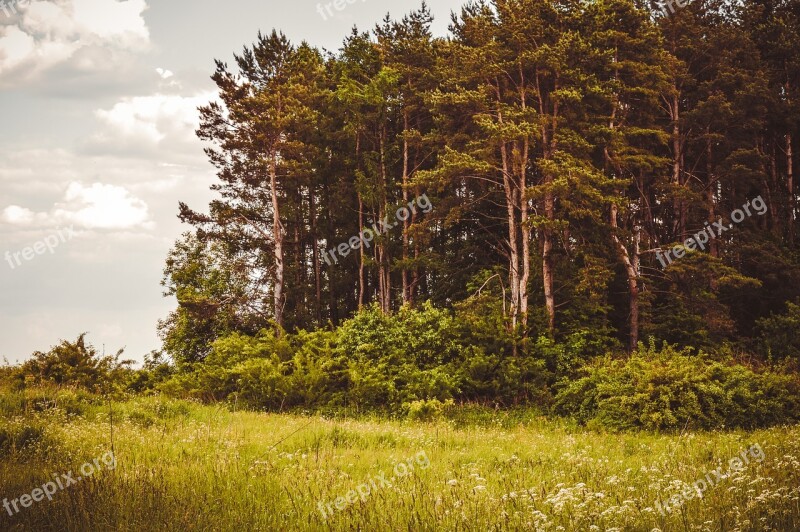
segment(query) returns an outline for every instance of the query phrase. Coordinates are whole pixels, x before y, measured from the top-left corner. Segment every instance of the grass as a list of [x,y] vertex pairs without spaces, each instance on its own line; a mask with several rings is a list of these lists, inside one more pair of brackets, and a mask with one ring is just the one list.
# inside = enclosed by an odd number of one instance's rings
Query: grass
[[[230,411],[226,406],[208,406],[159,398],[137,398],[113,404],[115,468],[102,470],[11,517],[0,507],[0,530],[608,530],[799,530],[800,522],[800,428],[663,435],[648,433],[613,434],[592,432],[530,413],[496,413],[431,423],[364,418],[335,419],[312,416]],[[69,392],[0,395],[0,498],[15,499],[52,479],[54,473],[78,472],[81,465],[107,453],[111,449],[109,405]],[[667,499],[720,466],[726,471],[730,460],[755,443],[763,449],[763,462],[752,461],[742,470],[663,517],[654,502]],[[359,486],[370,485],[370,493],[354,501]],[[398,479],[406,467],[414,470]]]

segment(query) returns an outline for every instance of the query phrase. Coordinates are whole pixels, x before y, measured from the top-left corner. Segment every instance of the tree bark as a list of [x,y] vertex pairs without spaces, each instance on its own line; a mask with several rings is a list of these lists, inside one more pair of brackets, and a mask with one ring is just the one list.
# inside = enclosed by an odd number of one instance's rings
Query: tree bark
[[[326,242],[330,244],[334,242],[335,236],[335,231],[332,217],[334,211],[333,200],[327,176],[323,179],[323,194],[325,199],[327,212],[326,221]],[[328,277],[329,289],[328,293],[329,309],[331,320],[334,324],[339,324],[338,304],[338,300],[336,292],[334,270],[336,264],[329,264],[327,269],[328,271]]]
[[[717,221],[716,214],[714,194],[714,189],[716,186],[716,181],[714,177],[713,162],[713,156],[711,140],[707,138],[706,156],[707,178],[706,200],[707,216],[707,220],[711,226]],[[719,256],[719,248],[716,239],[711,239],[709,243],[709,251],[712,256],[718,258]],[[710,135],[709,130],[706,135]]]
[[284,278],[283,239],[282,225],[280,221],[280,209],[277,185],[277,164],[276,157],[274,154],[269,167],[272,197],[273,218],[274,257],[275,263],[274,298],[274,315],[277,325],[282,328],[284,323],[283,316],[284,298],[283,294]]
[[[545,300],[545,305],[548,316],[548,329],[551,335],[555,332],[555,315],[553,257],[552,256],[554,235],[552,229],[552,224],[555,220],[555,198],[551,188],[554,178],[548,171],[543,177],[544,193],[544,212],[547,223],[540,231],[541,240],[543,289]],[[559,108],[558,102],[553,100],[549,126],[544,119],[541,126],[543,153],[543,160],[550,160],[554,155],[557,143],[556,137]],[[536,94],[538,98],[539,112],[542,117],[546,116],[547,106],[541,85],[538,70],[535,79]],[[556,73],[553,91],[558,91],[560,87],[559,77]]]
[[[358,307],[359,310],[363,309],[366,286],[365,277],[365,264],[366,258],[365,253],[364,239],[360,236],[361,241],[359,271],[359,284]],[[363,232],[364,224],[364,214],[363,201],[360,194],[358,196],[359,222],[359,226]]]
[[673,236],[677,240],[681,241],[685,240],[686,222],[685,202],[680,195],[683,186],[682,179],[682,143],[680,125],[680,105],[678,88],[673,85],[673,94],[670,109],[671,113],[672,129],[673,159],[672,180],[675,187],[674,210]]
[[639,335],[639,270],[640,252],[639,248],[640,236],[640,231],[637,226],[634,230],[634,251],[632,255],[617,234],[618,226],[618,210],[616,204],[612,204],[611,209],[611,219],[612,237],[617,248],[620,259],[625,267],[629,293],[629,352],[635,351],[638,345]]
[[790,246],[794,246],[795,238],[795,224],[794,224],[796,209],[796,203],[793,179],[793,162],[792,139],[792,134],[788,133],[786,136],[786,153],[787,175],[787,185],[789,201],[789,213],[787,221],[788,225],[789,241]]
[[[401,273],[402,275],[402,296],[403,304],[410,303],[410,290],[407,265],[409,252],[409,218],[407,217],[403,222],[402,249],[402,258],[403,264]],[[408,190],[409,170],[409,150],[407,134],[409,127],[408,110],[406,107],[403,112],[404,129],[403,152],[402,194],[404,205],[407,205],[409,200]]]
[[[519,171],[518,197],[521,216],[522,258],[522,275],[520,279],[519,297],[520,303],[520,315],[523,331],[523,338],[527,335],[528,302],[528,285],[530,277],[530,228],[528,222],[529,214],[527,192],[527,170],[530,147],[530,139],[526,136],[522,142],[523,146],[520,154]],[[526,84],[521,62],[519,66],[520,78],[520,97],[521,105],[524,115],[527,111],[527,105]]]
[[[635,351],[638,346],[639,332],[639,295],[640,229],[638,225],[634,222],[633,254],[631,255],[627,247],[618,236],[618,206],[612,202],[610,216],[611,234],[617,249],[620,259],[625,267],[629,293],[629,352]],[[604,153],[606,164],[606,171],[612,174],[612,179],[621,178],[623,173],[622,165],[613,157],[608,144],[604,149]],[[609,121],[609,130],[613,132],[616,128],[616,119],[619,108],[619,96],[615,93],[613,97],[612,109]],[[617,66],[614,75],[614,80],[618,79],[619,70]],[[618,56],[615,50],[614,64],[618,66]]]
[[[771,230],[774,235],[782,235],[782,221],[775,203],[775,197],[781,189],[779,184],[778,177],[775,143],[773,141],[769,159],[770,161],[770,166],[768,174],[771,177],[768,183],[765,177],[765,190],[767,195],[766,199],[769,213]],[[766,168],[764,174],[767,175]],[[764,149],[761,153],[765,153]]]
[[[363,237],[364,225],[364,209],[363,200],[359,191],[357,191],[358,206],[359,212],[359,225],[361,245],[359,249],[359,284],[358,307],[359,311],[363,308],[366,288],[365,275],[365,270],[366,254]],[[356,170],[360,169],[360,132],[356,131]]]
[[[383,312],[387,314],[391,312],[391,283],[390,260],[388,248],[389,235],[387,233],[384,238],[380,239],[380,244],[375,247],[379,249],[379,275],[381,279],[381,305]],[[387,173],[386,168],[386,141],[387,133],[385,124],[381,126],[380,139],[380,171],[382,199],[379,212],[379,220],[384,220],[388,215]]]
[[318,325],[322,324],[322,302],[321,273],[321,267],[319,257],[316,211],[316,202],[314,188],[312,184],[309,188],[309,196],[311,228],[313,247],[312,245],[315,285],[315,317]]
[[[509,261],[509,282],[511,290],[511,300],[510,311],[512,331],[516,331],[520,309],[520,290],[519,255],[516,213],[516,187],[513,181],[513,171],[511,167],[513,163],[509,158],[507,143],[503,140],[500,145],[501,165],[505,198],[508,229]],[[502,100],[499,80],[496,80],[495,90],[497,99],[498,107],[497,115],[499,124],[503,126],[504,120],[500,107]]]

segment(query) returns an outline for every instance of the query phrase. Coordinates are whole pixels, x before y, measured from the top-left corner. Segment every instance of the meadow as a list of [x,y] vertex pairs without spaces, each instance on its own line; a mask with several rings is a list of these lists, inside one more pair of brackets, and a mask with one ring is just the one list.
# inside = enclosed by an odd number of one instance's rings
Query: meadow
[[[157,397],[141,397],[108,402],[84,392],[30,389],[0,394],[0,498],[15,499],[66,472],[77,475],[82,465],[113,450],[115,468],[100,467],[95,473],[12,515],[2,510],[0,530],[665,530],[798,530],[800,523],[800,430],[795,426],[752,431],[672,433],[637,432],[615,433],[593,431],[528,410],[497,411],[463,406],[446,418],[424,422],[366,416],[331,416],[237,411],[236,405],[209,405]],[[712,478],[713,469],[728,473],[703,493],[662,514],[656,502],[668,500],[699,479]],[[764,454],[735,472],[727,471],[731,459],[757,444]]]

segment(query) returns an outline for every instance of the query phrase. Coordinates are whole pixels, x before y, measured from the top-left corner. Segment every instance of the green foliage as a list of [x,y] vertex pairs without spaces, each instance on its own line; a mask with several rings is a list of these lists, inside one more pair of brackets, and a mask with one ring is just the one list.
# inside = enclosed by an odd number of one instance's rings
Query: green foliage
[[214,340],[234,331],[254,333],[266,325],[266,321],[251,311],[235,303],[244,299],[247,290],[246,283],[230,256],[226,256],[221,246],[204,242],[191,233],[186,233],[175,245],[168,255],[161,285],[165,287],[165,296],[175,296],[179,307],[158,324],[164,350],[178,365],[189,364],[202,360],[208,353]]
[[33,358],[23,364],[15,373],[19,386],[50,384],[61,386],[79,387],[95,392],[109,392],[122,386],[129,372],[129,366],[134,362],[127,360],[120,360],[123,350],[118,351],[115,355],[102,356],[98,354],[96,349],[90,344],[85,343],[85,333],[79,336],[75,342],[64,341],[47,352],[35,352]]
[[648,324],[643,325],[643,332],[660,340],[701,349],[712,349],[735,337],[735,321],[731,313],[731,303],[741,295],[761,286],[761,281],[741,274],[735,268],[725,265],[723,261],[708,254],[690,251],[685,257],[669,265],[665,272],[665,277],[659,285],[660,290]]
[[798,303],[786,302],[786,313],[763,318],[757,322],[759,346],[764,354],[769,357],[779,359],[791,358],[800,361],[800,313],[800,299]]
[[175,366],[168,360],[162,352],[158,351],[154,351],[145,356],[144,364],[142,368],[132,372],[129,381],[126,386],[127,390],[137,393],[155,393],[156,388],[174,374],[176,370]]
[[[339,333],[330,348],[354,349],[344,368],[338,361],[331,400],[354,405],[435,396],[493,396],[504,401],[530,397],[527,361],[509,361],[509,355],[529,356],[541,336],[559,342],[547,357],[548,371],[566,375],[586,359],[649,338],[712,351],[725,343],[754,346],[758,320],[777,313],[800,294],[800,256],[797,252],[795,159],[800,119],[796,17],[793,2],[704,2],[668,17],[654,15],[642,1],[614,0],[587,2],[489,0],[469,3],[453,13],[449,36],[433,36],[431,11],[424,5],[399,19],[386,18],[366,33],[353,27],[338,51],[325,52],[305,43],[295,44],[279,30],[260,35],[229,63],[218,61],[213,75],[219,98],[200,109],[199,137],[210,144],[206,152],[219,178],[211,187],[216,196],[202,213],[181,203],[180,218],[192,226],[170,252],[164,273],[165,294],[176,298],[178,308],[160,323],[164,351],[180,366],[204,360],[215,341],[235,333],[253,336],[276,323],[292,334],[320,328],[368,326],[370,318],[356,313],[376,301],[386,315],[428,301],[462,316],[448,333],[473,350],[436,345],[433,353],[415,353],[412,369],[401,366],[415,348],[408,332],[375,317],[382,343],[361,330],[351,341]],[[415,212],[357,249],[347,241],[385,218],[391,226],[396,209],[425,194],[433,208]],[[797,350],[793,333],[767,337],[780,326],[799,327],[791,317],[781,323],[762,321],[763,350],[783,359]],[[264,362],[242,369],[245,383],[256,375],[306,377],[281,357],[280,368]],[[762,205],[736,221],[738,207]],[[432,367],[444,367],[455,380],[441,379]],[[297,365],[322,368],[304,354]],[[686,239],[703,231],[704,243]],[[666,264],[663,251],[679,251]],[[325,254],[341,243],[346,252]],[[285,393],[271,388],[252,393]],[[464,338],[483,335],[476,344]]]
[[41,445],[45,442],[46,437],[44,427],[38,423],[5,423],[0,426],[0,454],[15,454],[26,451]]
[[225,400],[253,408],[272,410],[295,408],[353,408],[357,410],[379,410],[407,414],[409,403],[432,401],[432,405],[455,399],[509,404],[545,402],[547,398],[544,354],[537,343],[530,351],[513,357],[510,348],[489,331],[479,329],[488,321],[463,321],[450,312],[427,303],[418,309],[405,307],[390,317],[375,306],[366,308],[334,331],[301,332],[279,336],[266,329],[254,337],[237,333],[215,340],[207,357],[188,371],[177,373],[157,388],[165,393],[208,400]]
[[690,349],[678,350],[667,345],[659,350],[652,341],[648,347],[641,345],[639,351],[624,359],[616,359],[609,356],[595,359],[582,368],[580,379],[562,382],[556,395],[555,406],[557,412],[575,417],[579,422],[595,427],[615,430],[636,429],[664,430],[740,428],[752,428],[794,422],[800,419],[800,378],[795,374],[783,374],[770,369],[756,370],[734,362],[729,359],[717,360],[703,353],[693,354]]
[[87,406],[96,402],[96,397],[87,391],[80,389],[49,386],[37,386],[20,389],[6,389],[0,396],[0,416],[8,417],[23,416],[33,416],[38,413],[54,411],[61,411],[67,416],[79,416],[85,413]]
[[431,421],[439,419],[443,416],[446,411],[453,408],[454,402],[450,399],[444,402],[434,399],[429,400],[419,400],[404,404],[403,408],[407,413],[408,419],[419,421]]

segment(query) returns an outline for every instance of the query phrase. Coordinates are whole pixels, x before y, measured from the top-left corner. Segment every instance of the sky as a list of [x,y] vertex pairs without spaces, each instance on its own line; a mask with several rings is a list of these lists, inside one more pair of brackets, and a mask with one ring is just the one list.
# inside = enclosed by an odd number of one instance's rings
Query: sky
[[[176,307],[175,299],[163,297],[161,281],[165,257],[175,240],[188,228],[176,219],[180,200],[201,211],[213,197],[209,189],[216,176],[194,132],[198,125],[198,108],[216,97],[211,76],[215,58],[233,64],[233,55],[254,42],[259,31],[281,30],[292,40],[335,51],[354,25],[364,30],[372,28],[388,12],[397,18],[421,5],[417,0],[338,0],[334,2],[311,0],[0,0],[0,359],[14,364],[84,332],[93,345],[110,353],[125,348],[125,358],[141,361],[145,354],[160,347],[156,323]],[[445,35],[452,10],[458,10],[463,0],[428,0],[436,35]]]

